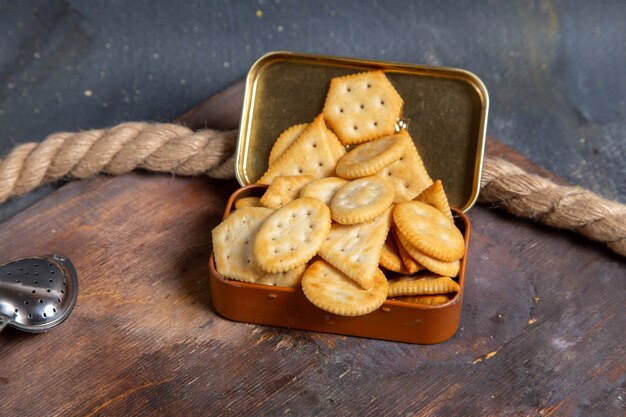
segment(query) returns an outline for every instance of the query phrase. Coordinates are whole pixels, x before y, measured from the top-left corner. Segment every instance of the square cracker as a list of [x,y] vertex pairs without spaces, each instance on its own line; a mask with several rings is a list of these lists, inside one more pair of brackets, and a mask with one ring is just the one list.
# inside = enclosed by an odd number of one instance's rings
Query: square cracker
[[301,189],[307,184],[314,180],[314,177],[310,176],[278,176],[272,182],[260,200],[262,206],[270,208],[277,209],[299,197]]
[[324,117],[343,144],[356,144],[393,134],[395,130],[395,125],[402,111],[403,100],[382,71],[371,71],[332,79],[323,110]]
[[262,275],[254,261],[252,248],[258,229],[268,216],[272,214],[274,210],[262,207],[241,207],[233,212],[219,225],[212,232],[212,237],[215,263],[217,271],[225,278],[247,282],[255,282],[258,277]]
[[380,171],[375,175],[387,180],[394,186],[395,192],[394,203],[411,200],[433,183],[425,168],[412,139],[406,131],[402,129],[401,134],[406,142],[405,154],[397,161],[389,165]]
[[370,222],[350,225],[333,224],[326,240],[322,245],[318,254],[329,263],[357,282],[363,289],[370,289],[373,284],[383,246],[391,224],[391,207],[382,214]]
[[276,176],[287,176],[310,175],[316,178],[328,177],[334,174],[336,163],[346,151],[341,145],[335,135],[327,128],[322,115],[319,115],[294,142],[268,169],[257,182],[263,184],[270,184]]

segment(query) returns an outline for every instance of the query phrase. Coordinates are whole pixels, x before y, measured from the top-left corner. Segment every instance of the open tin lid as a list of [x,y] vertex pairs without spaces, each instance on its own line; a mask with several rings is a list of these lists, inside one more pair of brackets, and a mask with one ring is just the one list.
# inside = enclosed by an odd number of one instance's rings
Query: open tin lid
[[383,70],[404,100],[403,119],[408,122],[408,130],[431,177],[442,180],[450,204],[464,212],[471,208],[478,196],[483,159],[489,99],[486,88],[480,79],[468,71],[449,68],[285,52],[272,52],[256,60],[248,74],[237,148],[236,175],[240,185],[248,185],[256,182],[266,170],[268,158],[274,141],[280,133],[292,125],[311,122],[322,111],[331,78],[371,70]]

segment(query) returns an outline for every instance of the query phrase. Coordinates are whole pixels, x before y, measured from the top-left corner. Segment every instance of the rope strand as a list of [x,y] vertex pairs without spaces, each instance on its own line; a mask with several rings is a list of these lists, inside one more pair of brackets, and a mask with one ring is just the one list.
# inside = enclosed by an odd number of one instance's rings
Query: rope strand
[[[16,146],[0,163],[0,204],[12,197],[30,192],[40,185],[64,178],[85,179],[99,174],[120,175],[138,169],[184,176],[204,175],[224,179],[234,177],[236,131],[223,132],[208,129],[193,131],[181,125],[138,122],[128,122],[106,129],[91,130],[73,133],[65,132],[52,134],[40,143],[29,143]],[[574,186],[562,186],[542,177],[530,174],[517,166],[503,159],[485,158],[481,188],[480,201],[501,207],[518,216],[532,219],[549,226],[576,231],[591,239],[604,243],[622,256],[626,256],[626,206],[600,197],[590,191]]]

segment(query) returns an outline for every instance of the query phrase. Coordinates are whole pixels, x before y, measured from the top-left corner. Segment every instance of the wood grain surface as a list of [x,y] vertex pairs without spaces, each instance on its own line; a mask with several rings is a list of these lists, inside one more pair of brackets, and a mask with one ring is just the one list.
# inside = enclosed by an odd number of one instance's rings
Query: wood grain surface
[[[237,186],[235,181],[181,178],[139,172],[115,178],[105,177],[69,184],[0,225],[0,248],[4,258],[56,252],[70,256],[79,274],[80,286],[77,306],[65,324],[45,334],[31,335],[9,328],[0,334],[0,416],[137,415],[403,415],[442,416],[515,415],[594,416],[623,415],[626,409],[625,315],[626,267],[623,259],[577,235],[556,231],[513,218],[500,211],[478,206],[469,212],[473,227],[461,326],[456,336],[434,347],[413,345],[230,322],[218,316],[210,305],[208,261],[211,250],[210,230],[219,223],[227,197]],[[236,128],[241,104],[241,83],[206,102],[180,118],[186,125]],[[489,141],[488,152],[509,158],[529,169],[549,174],[493,139]]]

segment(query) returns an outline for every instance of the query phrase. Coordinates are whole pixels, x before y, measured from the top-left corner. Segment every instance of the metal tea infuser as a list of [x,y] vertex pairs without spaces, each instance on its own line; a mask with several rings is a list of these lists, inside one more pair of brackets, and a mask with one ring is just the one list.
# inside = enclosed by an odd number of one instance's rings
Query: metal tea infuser
[[8,325],[23,331],[34,333],[44,332],[62,323],[70,314],[76,302],[78,287],[77,275],[74,267],[68,258],[57,254],[45,256],[15,259],[0,265],[0,331]]

